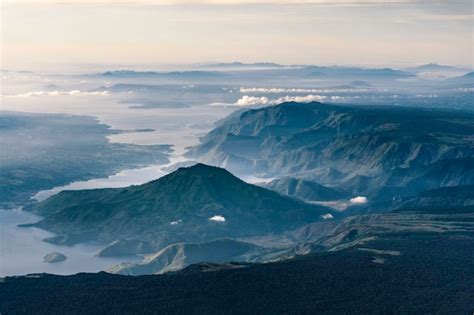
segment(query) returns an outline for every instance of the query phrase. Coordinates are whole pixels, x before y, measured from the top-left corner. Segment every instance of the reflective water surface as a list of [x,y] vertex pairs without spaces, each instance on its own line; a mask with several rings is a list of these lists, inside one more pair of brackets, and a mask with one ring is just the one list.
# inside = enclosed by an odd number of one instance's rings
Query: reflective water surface
[[[16,225],[20,224],[37,222],[41,218],[31,213],[19,210],[0,210],[0,276],[19,275],[44,272],[64,275],[73,274],[80,272],[95,272],[107,269],[113,265],[124,261],[124,259],[110,258],[100,258],[94,255],[104,246],[92,244],[82,244],[70,247],[66,246],[59,246],[43,242],[42,239],[54,235],[46,231],[35,228],[21,228]],[[43,262],[43,258],[46,254],[57,251],[67,256],[67,260],[55,263],[47,263]],[[129,261],[134,259],[125,259]]]

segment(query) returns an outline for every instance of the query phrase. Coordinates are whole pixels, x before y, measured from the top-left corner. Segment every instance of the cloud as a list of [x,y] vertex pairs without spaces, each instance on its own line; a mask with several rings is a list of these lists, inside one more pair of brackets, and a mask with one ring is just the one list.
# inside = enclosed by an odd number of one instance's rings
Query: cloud
[[265,105],[269,103],[269,99],[266,97],[256,97],[245,95],[235,102],[234,105],[241,106],[261,105]]
[[[212,106],[245,106],[268,105],[275,105],[280,104],[286,102],[292,102],[307,103],[315,101],[321,102],[327,99],[327,97],[322,95],[315,95],[309,94],[311,95],[299,96],[289,96],[289,95],[277,98],[278,99],[270,99],[264,96],[254,96],[244,95],[234,103],[215,103],[209,104]],[[332,96],[331,99],[338,100]]]
[[329,213],[325,214],[320,216],[325,220],[332,219],[333,219],[333,215]]
[[5,97],[26,98],[30,97],[51,96],[105,96],[109,95],[108,91],[100,91],[90,92],[78,90],[71,90],[69,91],[37,91],[29,92],[21,94],[5,95],[0,95],[0,96]]
[[209,218],[210,222],[211,221],[222,223],[226,221],[225,217],[224,217],[220,215],[215,215]]
[[316,101],[320,102],[325,100],[328,97],[321,95],[315,95],[309,94],[311,95],[301,96],[286,96],[278,98],[277,100],[273,101],[273,104],[279,104],[285,102],[298,102],[303,103]]
[[362,196],[358,196],[356,197],[355,197],[351,199],[350,200],[351,203],[356,204],[364,204],[368,202],[368,199],[366,197]]

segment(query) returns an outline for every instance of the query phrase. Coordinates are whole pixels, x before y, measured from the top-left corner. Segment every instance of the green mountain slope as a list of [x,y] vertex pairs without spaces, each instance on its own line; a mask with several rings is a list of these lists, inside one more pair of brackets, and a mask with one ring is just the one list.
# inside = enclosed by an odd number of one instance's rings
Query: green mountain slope
[[157,180],[141,185],[115,189],[102,189],[75,191],[64,191],[34,206],[32,210],[46,218],[33,225],[60,234],[49,241],[59,243],[72,244],[89,240],[97,240],[110,242],[120,239],[136,239],[153,244],[153,247],[159,249],[166,245],[177,242],[204,241],[222,237],[232,237],[277,232],[297,227],[320,219],[320,215],[329,211],[325,208],[308,205],[263,188],[245,183],[224,169],[199,164],[186,168],[181,168],[174,172]]

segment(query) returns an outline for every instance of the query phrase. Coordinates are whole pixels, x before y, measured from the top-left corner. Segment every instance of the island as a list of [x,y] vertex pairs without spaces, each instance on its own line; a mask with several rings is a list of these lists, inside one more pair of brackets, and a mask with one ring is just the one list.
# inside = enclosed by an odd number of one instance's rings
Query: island
[[55,263],[63,261],[65,261],[67,258],[68,257],[63,254],[58,252],[53,252],[44,256],[44,257],[43,261],[47,263]]

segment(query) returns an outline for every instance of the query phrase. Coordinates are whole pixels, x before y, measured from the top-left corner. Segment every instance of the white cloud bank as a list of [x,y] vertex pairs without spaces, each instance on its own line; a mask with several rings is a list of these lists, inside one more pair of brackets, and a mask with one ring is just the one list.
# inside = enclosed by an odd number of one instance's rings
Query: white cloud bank
[[210,222],[211,221],[222,223],[226,221],[225,217],[224,217],[220,215],[215,215],[209,218]]
[[71,90],[69,91],[37,91],[29,92],[21,94],[5,95],[0,95],[3,97],[9,97],[24,98],[30,97],[53,96],[107,96],[109,95],[108,91],[100,91],[90,92],[78,90]]
[[[309,94],[311,95],[299,96],[289,96],[289,95],[277,98],[278,99],[270,99],[264,96],[254,96],[244,95],[234,103],[215,103],[209,104],[212,106],[244,106],[267,105],[275,105],[280,104],[286,102],[292,102],[307,103],[315,101],[321,102],[329,98],[323,95],[317,95]],[[333,100],[339,100],[343,98],[337,96],[332,96],[328,99]]]
[[319,101],[319,102],[323,101],[328,98],[327,97],[322,95],[317,95],[309,94],[311,95],[301,96],[288,96],[281,97],[276,100],[274,104],[277,104],[285,102],[297,102],[304,103],[308,102]]

